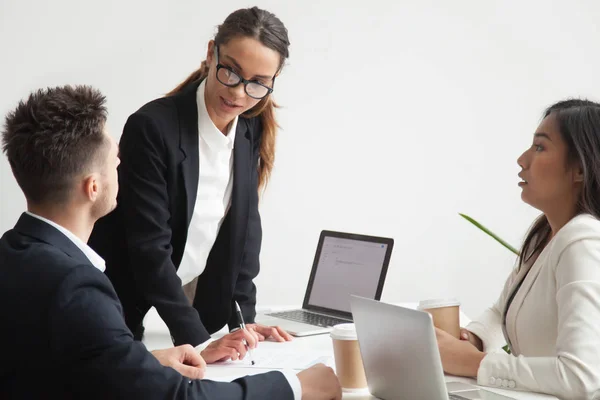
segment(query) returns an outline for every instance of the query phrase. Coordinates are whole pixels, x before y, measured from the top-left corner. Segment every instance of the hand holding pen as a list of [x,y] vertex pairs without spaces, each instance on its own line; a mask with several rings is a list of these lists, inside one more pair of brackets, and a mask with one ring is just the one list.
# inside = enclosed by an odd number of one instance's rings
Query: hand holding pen
[[[211,342],[205,349],[200,352],[207,364],[211,364],[217,362],[231,360],[236,361],[244,358],[248,354],[254,366],[254,362],[251,353],[250,348],[255,346],[258,341],[256,333],[248,330],[241,315],[241,311],[236,311],[236,315],[238,319],[239,328],[237,328],[230,333],[218,339]],[[238,310],[240,306],[236,304]]]
[[[239,305],[237,301],[235,301],[236,311],[238,322],[240,329],[245,330],[246,328],[240,306]],[[253,358],[252,350],[248,345],[245,339],[243,339],[243,342],[246,347],[248,353],[251,361],[251,365],[255,365],[254,356]]]

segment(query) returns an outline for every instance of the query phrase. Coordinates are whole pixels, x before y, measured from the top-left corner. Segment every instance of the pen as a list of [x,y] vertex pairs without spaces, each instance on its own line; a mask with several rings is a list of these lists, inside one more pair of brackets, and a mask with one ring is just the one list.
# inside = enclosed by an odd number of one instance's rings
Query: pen
[[[236,311],[238,319],[238,322],[240,326],[240,329],[244,330],[246,329],[242,314],[241,309],[237,301],[235,301]],[[253,365],[255,365],[254,359],[253,358],[252,351],[249,347],[245,339],[243,339],[243,341],[248,351],[252,366]]]

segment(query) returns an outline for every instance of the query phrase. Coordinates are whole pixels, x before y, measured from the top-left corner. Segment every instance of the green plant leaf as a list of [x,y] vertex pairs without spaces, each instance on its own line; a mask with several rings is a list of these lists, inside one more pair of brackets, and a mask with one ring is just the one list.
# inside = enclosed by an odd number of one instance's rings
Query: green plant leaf
[[469,216],[461,213],[459,213],[459,215],[477,227],[497,241],[501,244],[506,248],[511,251],[518,256],[519,255],[519,251],[500,238],[495,234],[475,220]]

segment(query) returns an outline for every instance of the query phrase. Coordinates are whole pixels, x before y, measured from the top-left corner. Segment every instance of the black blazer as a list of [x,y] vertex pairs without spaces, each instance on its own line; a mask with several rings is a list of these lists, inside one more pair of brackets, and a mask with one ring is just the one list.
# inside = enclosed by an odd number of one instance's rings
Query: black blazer
[[258,118],[239,118],[235,137],[233,183],[231,206],[224,220],[208,258],[206,267],[198,281],[195,301],[192,308],[183,292],[181,282],[176,273],[181,261],[187,238],[188,227],[193,214],[198,189],[199,167],[199,140],[196,92],[200,82],[195,82],[176,95],[155,100],[145,105],[128,118],[120,141],[119,192],[117,209],[97,222],[89,243],[106,260],[107,272],[122,302],[128,326],[135,332],[150,307],[154,306],[170,330],[174,343],[197,345],[205,341],[227,323],[231,329],[237,325],[232,300],[238,300],[246,322],[253,322],[255,317],[256,290],[253,280],[259,272],[259,255],[262,237],[261,223],[258,208],[258,167],[259,147],[262,128]]
[[293,393],[283,374],[276,372],[242,378],[232,383],[226,383],[203,380],[190,381],[171,368],[163,367],[141,342],[135,341],[122,316],[120,303],[110,282],[103,273],[93,266],[80,249],[59,230],[38,219],[23,213],[14,228],[3,235],[0,242],[0,340],[3,345],[0,367],[0,399],[7,399],[218,399],[293,399]]

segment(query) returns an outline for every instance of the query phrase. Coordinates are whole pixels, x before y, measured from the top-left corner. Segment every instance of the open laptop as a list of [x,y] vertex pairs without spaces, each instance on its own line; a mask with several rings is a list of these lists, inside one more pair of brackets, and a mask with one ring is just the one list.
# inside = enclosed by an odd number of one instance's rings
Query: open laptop
[[278,325],[294,336],[304,336],[330,332],[333,326],[340,323],[352,322],[349,299],[353,294],[372,299],[380,299],[394,243],[393,239],[387,238],[323,230],[320,235],[308,284],[306,290],[302,309],[284,311],[258,315],[255,322],[271,326]]
[[392,305],[353,295],[350,301],[369,389],[372,395],[384,400],[424,399],[433,400],[476,399],[493,400],[507,400],[511,398],[467,384],[458,382],[446,383],[431,315],[425,312]]

